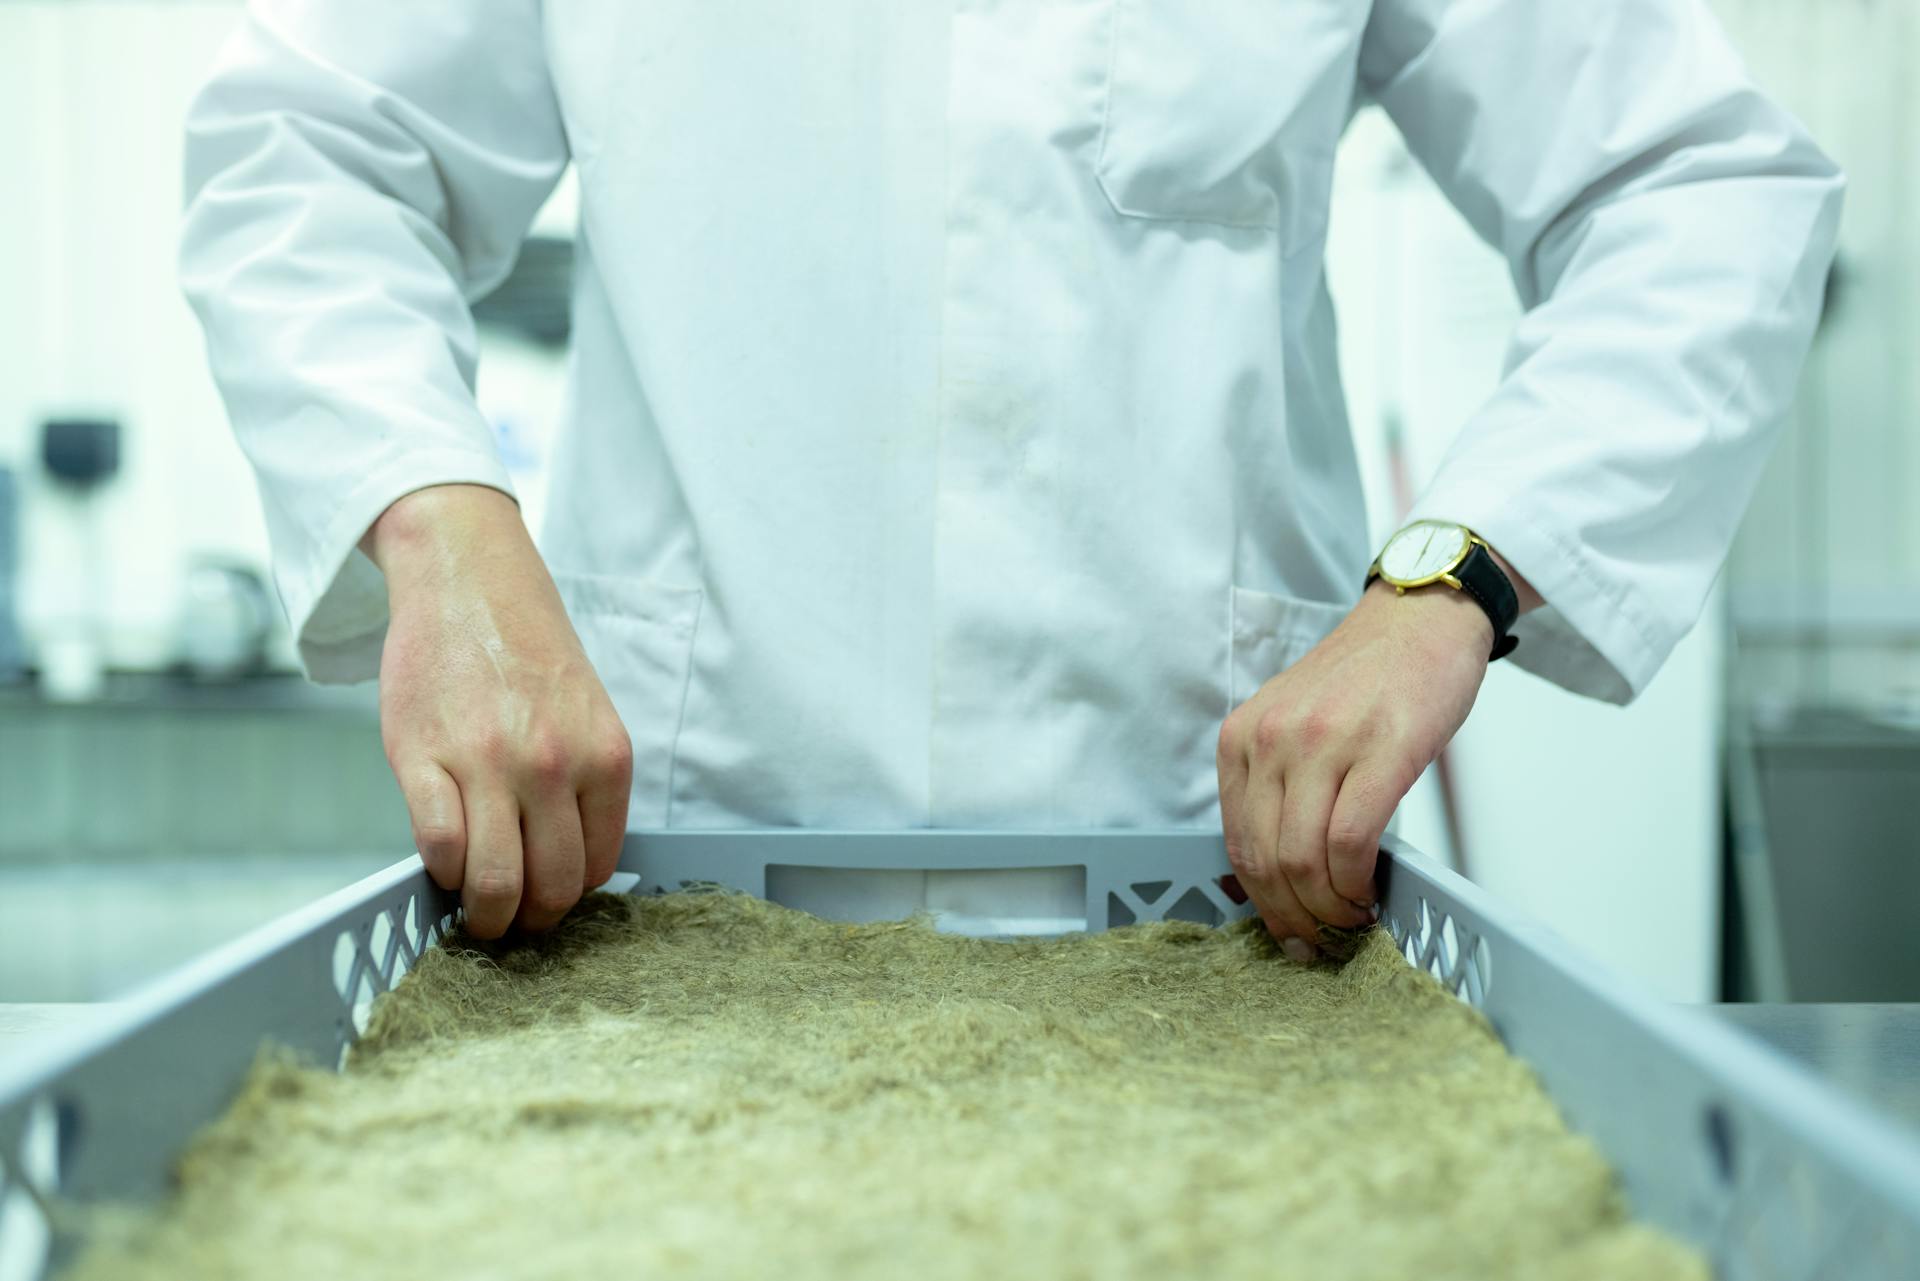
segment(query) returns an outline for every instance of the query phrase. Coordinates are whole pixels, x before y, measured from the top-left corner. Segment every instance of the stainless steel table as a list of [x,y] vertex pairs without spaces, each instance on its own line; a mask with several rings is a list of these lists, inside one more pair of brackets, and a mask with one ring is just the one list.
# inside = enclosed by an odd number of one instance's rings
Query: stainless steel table
[[1728,1004],[1709,1007],[1716,1014],[1815,1070],[1838,1087],[1882,1113],[1920,1131],[1920,1004],[1847,1003],[1811,1004]]
[[72,1027],[102,1017],[118,1007],[112,1002],[90,1003],[0,1003],[0,1061],[32,1044]]

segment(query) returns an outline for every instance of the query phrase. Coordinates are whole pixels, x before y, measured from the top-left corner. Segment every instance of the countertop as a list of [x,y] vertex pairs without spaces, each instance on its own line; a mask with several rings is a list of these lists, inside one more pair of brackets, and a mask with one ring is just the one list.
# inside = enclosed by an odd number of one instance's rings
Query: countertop
[[46,1003],[0,1004],[0,1062],[62,1030],[101,1018],[116,1008],[114,1002],[92,1003]]
[[93,699],[69,702],[48,699],[38,685],[27,681],[0,685],[0,712],[34,712],[64,716],[139,713],[261,712],[279,714],[291,712],[345,715],[357,718],[377,717],[377,687],[371,682],[351,686],[315,685],[296,673],[273,672],[227,681],[197,682],[173,671],[114,672],[107,673],[100,695]]
[[1702,1007],[1807,1065],[1840,1089],[1883,1115],[1895,1117],[1920,1135],[1920,1004],[1843,1003],[1809,1004],[1728,1004]]

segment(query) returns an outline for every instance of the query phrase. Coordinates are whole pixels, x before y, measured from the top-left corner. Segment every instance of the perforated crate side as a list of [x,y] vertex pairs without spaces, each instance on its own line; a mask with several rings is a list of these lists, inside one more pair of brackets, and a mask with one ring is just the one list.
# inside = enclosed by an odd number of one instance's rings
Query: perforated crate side
[[1916,1281],[1920,1276],[1920,1147],[1771,1049],[1699,1012],[1659,1002],[1603,968],[1543,926],[1524,920],[1464,880],[1390,839],[1382,920],[1407,959],[1485,1015],[1511,1051],[1531,1065],[1573,1128],[1591,1137],[1615,1167],[1637,1216],[1689,1242],[1706,1254],[1721,1281]]
[[56,1195],[77,1201],[146,1199],[164,1191],[173,1162],[195,1132],[225,1109],[262,1048],[270,1044],[334,1067],[364,1025],[373,997],[391,987],[445,931],[453,916],[455,898],[434,886],[412,858],[234,941],[131,997],[112,1018],[80,1029],[27,1058],[0,1067],[0,1281],[36,1281],[67,1260],[77,1244],[56,1234],[47,1210]]
[[1135,830],[1052,832],[929,830],[874,832],[744,829],[739,831],[670,829],[629,835],[620,868],[639,877],[636,892],[664,892],[695,884],[716,884],[767,897],[769,866],[873,870],[965,871],[1062,867],[1079,873],[1084,884],[1084,922],[1090,932],[1140,922],[1181,919],[1214,925],[1247,917],[1253,909],[1229,895],[1220,882],[1231,872],[1220,837],[1197,830]]

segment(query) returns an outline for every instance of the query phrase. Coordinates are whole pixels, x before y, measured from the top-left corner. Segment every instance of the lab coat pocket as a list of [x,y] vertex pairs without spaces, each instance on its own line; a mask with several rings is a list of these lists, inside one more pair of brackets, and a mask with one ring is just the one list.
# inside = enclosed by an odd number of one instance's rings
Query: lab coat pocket
[[1264,683],[1300,659],[1331,632],[1350,611],[1350,606],[1281,596],[1236,586],[1230,589],[1230,659],[1229,688],[1230,706],[1235,708],[1252,696]]
[[1276,231],[1286,252],[1317,241],[1325,231],[1334,155],[1350,102],[1356,53],[1368,6],[1363,0],[1299,0],[1279,5],[1252,0],[1193,6],[1176,0],[1110,0],[1110,46],[1095,165],[1099,185],[1117,214],[1143,219],[1199,222]]
[[584,649],[632,740],[634,763],[628,827],[665,826],[675,752],[689,677],[693,645],[704,594],[700,588],[674,586],[647,579],[600,575],[555,573],[556,584]]

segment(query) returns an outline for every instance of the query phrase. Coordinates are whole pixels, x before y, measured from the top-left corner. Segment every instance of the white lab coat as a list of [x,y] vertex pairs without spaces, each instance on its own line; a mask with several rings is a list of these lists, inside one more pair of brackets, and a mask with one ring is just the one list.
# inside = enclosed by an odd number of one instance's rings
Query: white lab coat
[[505,275],[524,231],[570,159],[583,196],[571,384],[542,545],[583,641],[636,743],[633,825],[1090,826],[1218,824],[1213,741],[1225,713],[1321,638],[1357,597],[1370,555],[1321,262],[1335,145],[1359,100],[1380,101],[1447,195],[1508,259],[1525,307],[1504,382],[1462,431],[1413,515],[1463,521],[1491,539],[1551,604],[1522,624],[1516,662],[1578,691],[1622,701],[1644,686],[1697,614],[1758,473],[1809,340],[1835,235],[1841,178],[1793,120],[1757,93],[1700,1],[1186,0],[318,0],[255,4],[190,113],[183,274],[241,441],[259,471],[283,599],[316,679],[374,676],[386,617],[382,580],[354,544],[383,507],[411,489],[452,481],[510,488],[472,394],[476,344],[466,305]]

